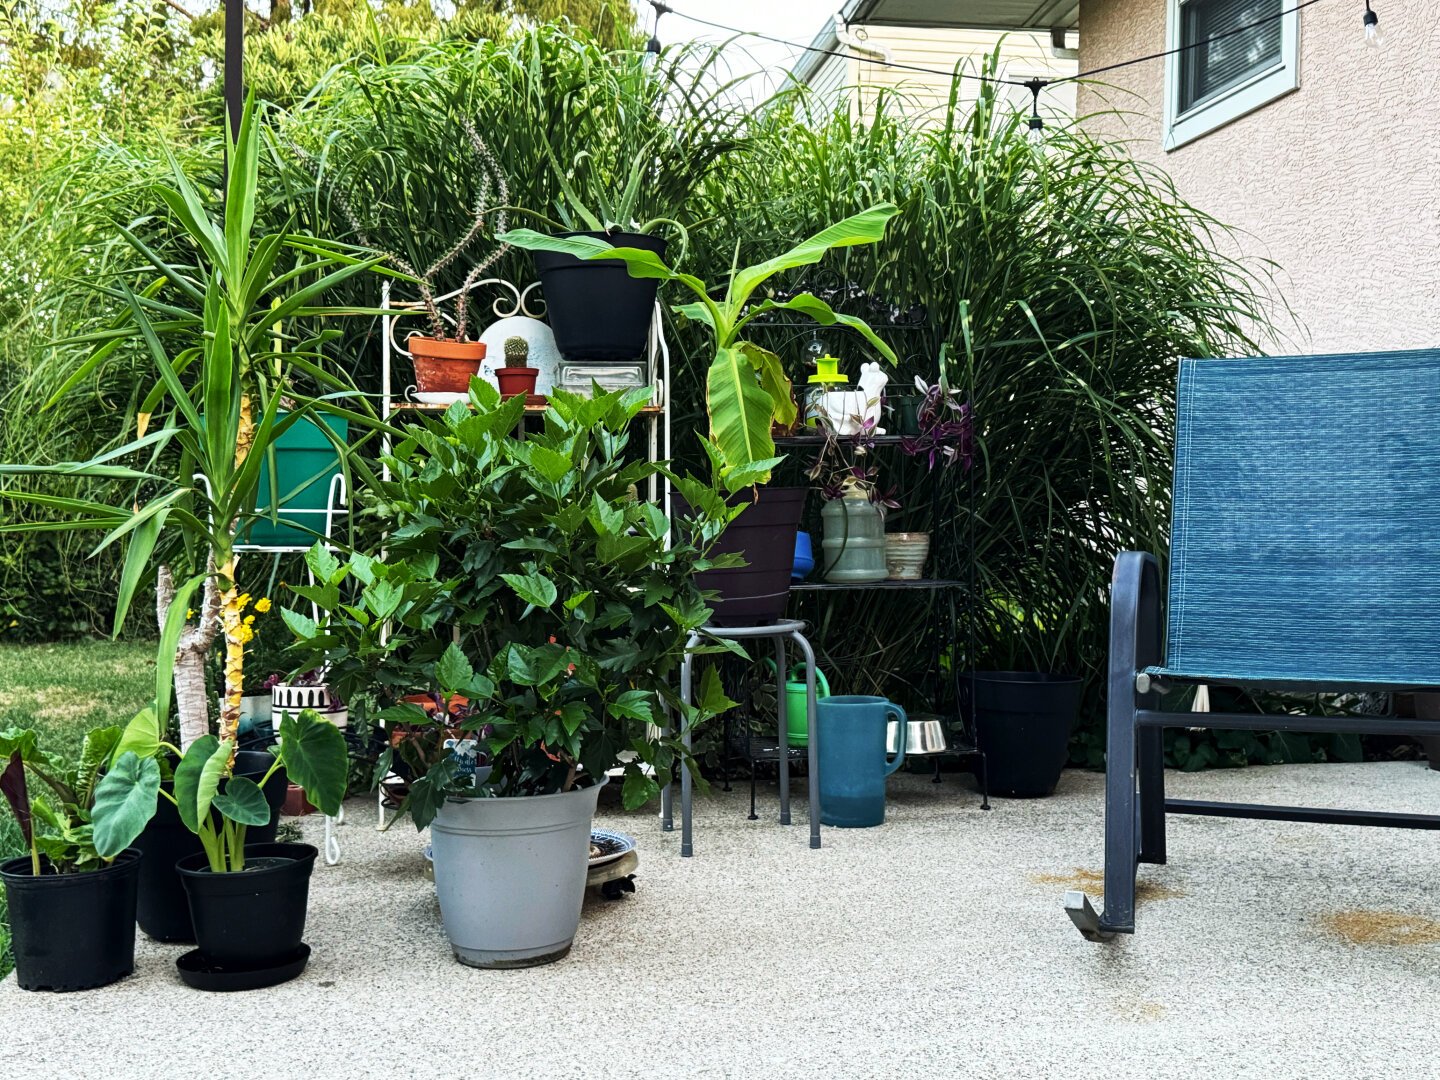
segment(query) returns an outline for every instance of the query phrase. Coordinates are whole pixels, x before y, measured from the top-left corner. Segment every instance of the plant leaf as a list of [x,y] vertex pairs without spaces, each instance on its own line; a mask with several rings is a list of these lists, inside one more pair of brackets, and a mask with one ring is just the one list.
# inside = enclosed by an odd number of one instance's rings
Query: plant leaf
[[775,449],[771,429],[775,406],[771,396],[758,382],[754,367],[740,348],[719,348],[708,372],[706,397],[711,426],[710,437],[719,450],[726,470],[746,467],[760,460],[773,457]]
[[111,751],[111,765],[126,753],[133,753],[142,758],[153,758],[160,748],[160,734],[154,709],[147,706],[135,714],[126,726]]
[[219,738],[208,733],[192,743],[175,770],[173,785],[179,816],[190,831],[198,834],[200,830],[200,818],[198,796],[202,770],[220,746]]
[[226,781],[224,791],[216,794],[211,805],[228,820],[247,826],[259,826],[268,824],[271,818],[271,808],[260,786],[251,777],[232,776]]
[[[74,787],[79,807],[91,806],[97,780],[102,767],[114,756],[113,752],[123,733],[119,725],[93,729],[84,736],[79,763],[77,767]],[[146,758],[152,755],[138,755]]]
[[344,736],[334,724],[322,719],[312,710],[302,710],[298,716],[287,714],[282,720],[280,730],[280,754],[290,781],[304,788],[308,799],[325,814],[333,816],[338,813],[345,794],[348,772],[348,755]]
[[22,838],[27,847],[31,845],[33,836],[30,803],[26,783],[23,758],[20,750],[16,749],[11,754],[7,766],[0,774],[0,792],[4,795],[19,826]]
[[557,589],[552,581],[537,574],[531,573],[525,575],[503,574],[499,575],[522,600],[539,608],[549,608],[557,598]]
[[133,844],[155,812],[161,780],[159,766],[153,757],[140,757],[128,751],[118,759],[97,785],[91,817],[93,825],[93,843],[101,858],[112,859]]

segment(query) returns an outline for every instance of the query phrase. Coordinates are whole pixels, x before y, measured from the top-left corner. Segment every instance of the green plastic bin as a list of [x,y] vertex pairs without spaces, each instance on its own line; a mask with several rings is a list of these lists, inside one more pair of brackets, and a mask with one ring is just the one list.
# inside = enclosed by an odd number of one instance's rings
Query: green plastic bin
[[[320,427],[323,423],[343,445],[348,439],[348,421],[327,414],[300,420],[278,437],[274,444],[276,480],[274,491],[280,501],[276,522],[262,517],[240,530],[237,541],[245,545],[264,547],[309,547],[325,529],[325,518],[334,477],[341,472],[340,456],[335,446]],[[257,514],[268,514],[272,503],[269,461],[262,466],[256,500]]]

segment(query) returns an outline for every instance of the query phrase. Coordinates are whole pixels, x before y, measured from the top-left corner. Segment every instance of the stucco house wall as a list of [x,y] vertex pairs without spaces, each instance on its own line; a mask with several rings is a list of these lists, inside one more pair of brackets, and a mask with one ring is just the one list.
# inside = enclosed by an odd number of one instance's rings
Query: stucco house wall
[[[1107,86],[1081,85],[1076,109],[1090,130],[1126,139],[1135,155],[1163,166],[1187,200],[1247,234],[1240,239],[1245,253],[1278,262],[1277,286],[1300,325],[1296,326],[1277,302],[1274,313],[1287,346],[1301,352],[1440,347],[1440,45],[1440,16],[1432,0],[1371,0],[1387,36],[1383,49],[1369,50],[1362,45],[1361,2],[1326,0],[1299,12],[1299,89],[1168,153],[1162,146],[1163,62],[1153,61],[1100,76]],[[1165,49],[1167,0],[1082,0],[1080,11],[1081,71]]]

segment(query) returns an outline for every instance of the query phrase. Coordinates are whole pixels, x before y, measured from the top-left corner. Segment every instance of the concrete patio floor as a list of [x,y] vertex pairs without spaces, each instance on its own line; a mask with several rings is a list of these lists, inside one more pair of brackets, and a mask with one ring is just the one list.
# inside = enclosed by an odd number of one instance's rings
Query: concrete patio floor
[[[1060,908],[1067,887],[1100,892],[1102,776],[1068,771],[1053,799],[998,801],[984,814],[967,778],[896,777],[885,827],[860,831],[825,830],[823,850],[808,850],[804,825],[774,825],[774,787],[760,789],[762,821],[748,822],[745,789],[698,800],[695,859],[678,858],[678,832],[663,835],[653,814],[625,814],[603,800],[600,823],[637,834],[642,850],[636,893],[616,903],[590,898],[572,955],[548,968],[505,972],[472,971],[451,960],[413,827],[375,833],[372,803],[351,802],[341,865],[315,868],[307,937],[315,953],[302,978],[266,992],[212,997],[183,987],[172,966],[182,949],[141,941],[135,975],[105,990],[66,995],[24,994],[10,979],[0,986],[0,1043],[15,1074],[36,1077],[678,1077],[1423,1077],[1440,1075],[1428,1021],[1440,1014],[1440,838],[1433,833],[1172,817],[1169,866],[1143,868],[1137,936],[1100,946],[1082,941]],[[1183,797],[1440,812],[1440,776],[1415,763],[1281,767],[1167,776],[1172,793]],[[306,839],[319,843],[320,821],[304,819]]]

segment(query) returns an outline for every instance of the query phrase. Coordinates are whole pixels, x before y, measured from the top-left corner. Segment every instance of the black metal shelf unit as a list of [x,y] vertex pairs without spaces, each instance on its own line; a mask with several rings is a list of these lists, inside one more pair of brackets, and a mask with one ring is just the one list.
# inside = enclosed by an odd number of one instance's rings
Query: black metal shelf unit
[[[930,577],[923,580],[841,584],[814,580],[793,583],[790,616],[807,620],[821,665],[859,693],[874,688],[915,713],[935,713],[945,721],[952,748],[942,757],[966,761],[984,789],[984,760],[977,752],[971,720],[964,714],[959,674],[969,664],[973,631],[969,619],[961,627],[959,607],[972,611],[974,591],[970,484],[959,467],[924,472],[924,465],[906,456],[896,401],[913,391],[916,374],[933,383],[938,377],[939,343],[923,308],[902,309],[851,284],[834,278],[817,283],[813,279],[777,296],[780,301],[804,291],[817,295],[836,311],[863,317],[902,359],[891,375],[887,396],[886,433],[866,440],[884,475],[909,478],[914,501],[904,513],[915,528],[931,532]],[[798,342],[811,357],[827,352],[831,339],[853,369],[869,347],[859,337],[804,322],[761,316],[746,331],[783,357],[794,356]],[[825,445],[824,435],[802,433],[776,437],[777,452],[788,455],[776,473],[776,482],[811,485],[804,473],[808,451]],[[747,746],[753,760],[774,759],[781,752],[774,737],[763,737]],[[845,667],[867,662],[871,669],[883,672],[869,684],[844,674]],[[821,545],[817,498],[806,513],[818,559]]]

